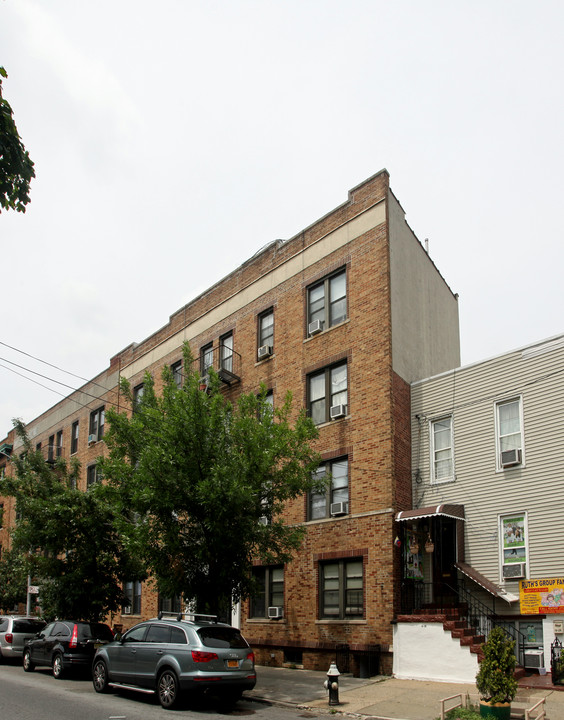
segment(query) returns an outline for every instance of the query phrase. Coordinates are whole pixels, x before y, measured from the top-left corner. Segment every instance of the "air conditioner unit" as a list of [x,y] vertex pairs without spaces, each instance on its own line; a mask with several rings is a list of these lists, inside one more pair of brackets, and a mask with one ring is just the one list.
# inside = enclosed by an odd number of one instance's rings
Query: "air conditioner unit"
[[268,607],[268,617],[274,619],[282,618],[283,616],[283,607],[279,606],[270,606],[272,607]]
[[262,525],[268,525],[269,523],[269,518],[266,516],[260,516],[258,522]]
[[331,503],[330,508],[330,512],[331,516],[344,515],[348,513],[348,502],[337,502],[335,503]]
[[323,331],[323,322],[320,320],[315,320],[308,324],[308,333],[310,336],[315,335]]
[[526,563],[515,563],[513,564],[504,565],[502,569],[502,574],[504,579],[515,579],[524,578],[526,574]]
[[525,650],[524,657],[524,668],[537,668],[544,667],[543,660],[543,650],[535,650],[531,649],[529,650]]
[[272,355],[273,347],[268,345],[263,345],[258,348],[258,358],[259,360],[263,359]]
[[331,420],[341,418],[346,416],[346,412],[347,406],[343,404],[339,404],[331,407],[330,410],[330,416]]
[[91,444],[97,442],[97,438],[96,434],[91,434],[89,435],[88,436],[88,444]]
[[504,468],[509,467],[520,464],[522,456],[521,449],[512,449],[510,450],[506,450],[501,452],[501,467]]

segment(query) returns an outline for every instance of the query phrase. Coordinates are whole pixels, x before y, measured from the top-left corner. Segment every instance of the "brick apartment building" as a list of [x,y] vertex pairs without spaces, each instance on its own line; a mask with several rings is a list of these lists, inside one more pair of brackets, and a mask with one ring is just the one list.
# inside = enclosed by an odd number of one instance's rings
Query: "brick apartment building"
[[[104,408],[119,404],[118,378],[124,375],[139,392],[145,371],[152,373],[159,391],[161,367],[168,365],[181,377],[182,343],[188,341],[203,370],[212,363],[220,371],[226,396],[234,400],[240,392],[255,392],[263,382],[271,392],[274,405],[292,390],[295,409],[305,406],[320,429],[316,446],[332,476],[332,486],[324,496],[314,495],[287,504],[286,521],[306,525],[305,543],[286,567],[253,567],[262,587],[261,595],[241,605],[237,620],[262,664],[292,663],[325,670],[339,645],[347,648],[353,671],[376,643],[382,650],[382,670],[391,672],[392,622],[397,605],[402,553],[394,546],[396,512],[411,508],[410,382],[459,366],[458,298],[453,294],[405,221],[403,210],[390,189],[388,172],[383,170],[351,190],[347,201],[289,240],[273,242],[232,273],[172,315],[167,324],[143,342],[130,345],[111,359],[108,369],[27,426],[33,441],[64,455],[76,454],[82,465],[81,489],[96,481],[95,458],[104,451],[103,434]],[[112,620],[128,626],[157,612],[158,598],[133,578],[126,586],[133,602],[128,613]],[[10,499],[5,499],[5,526],[15,519]],[[17,440],[9,435],[5,442],[17,453]]]

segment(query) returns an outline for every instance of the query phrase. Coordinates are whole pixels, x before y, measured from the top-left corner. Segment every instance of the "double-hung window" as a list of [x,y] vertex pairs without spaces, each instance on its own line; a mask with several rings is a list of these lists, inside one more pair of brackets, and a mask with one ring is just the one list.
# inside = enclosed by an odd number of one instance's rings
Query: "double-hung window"
[[258,349],[259,359],[263,359],[263,357],[267,357],[273,352],[274,336],[274,311],[271,309],[258,316]]
[[126,581],[123,586],[124,594],[129,602],[123,606],[123,614],[141,615],[141,582],[137,581]]
[[101,440],[104,433],[105,411],[104,406],[90,413],[89,436],[89,442],[91,441],[95,442]]
[[51,435],[48,440],[48,444],[47,461],[49,462],[53,462],[55,457],[55,436]]
[[283,566],[270,566],[266,567],[254,567],[252,571],[256,586],[255,594],[252,597],[250,603],[250,617],[263,618],[269,617],[268,610],[269,607],[276,607],[283,608],[284,602],[284,570]]
[[71,431],[71,446],[70,450],[71,454],[76,453],[78,449],[79,431],[79,420],[72,422]]
[[431,481],[435,483],[445,482],[454,479],[453,460],[453,428],[452,415],[431,421]]
[[87,467],[87,488],[88,488],[97,483],[101,481],[102,477],[101,472],[98,468],[96,464],[92,464]]
[[520,397],[496,404],[496,421],[497,469],[499,470],[522,464],[524,459],[522,424],[522,403]]
[[501,580],[517,579],[526,577],[526,573],[528,556],[528,537],[527,514],[524,512],[500,516],[500,531],[501,545],[500,549],[501,561]]
[[320,564],[320,617],[331,619],[349,619],[362,617],[364,612],[363,577],[363,561],[361,557],[354,559],[344,559]]
[[140,404],[144,394],[144,385],[145,384],[141,383],[134,388],[133,393],[133,412],[139,409]]
[[233,333],[228,333],[220,338],[220,368],[230,373],[233,373]]
[[207,374],[208,368],[213,367],[213,343],[209,343],[201,348],[200,357],[200,370],[203,377]]
[[345,320],[347,316],[346,279],[346,270],[343,269],[329,276],[309,288],[307,298],[308,334],[314,334],[320,330],[325,330]]
[[348,458],[340,459],[326,462],[320,465],[316,473],[318,479],[321,480],[330,473],[330,484],[323,492],[310,492],[308,498],[308,520],[315,520],[348,513],[349,494],[348,473]]
[[58,458],[62,456],[63,448],[63,430],[59,430],[56,435],[56,457]]
[[312,374],[308,376],[307,387],[307,402],[309,414],[316,425],[329,421],[333,418],[347,414],[347,365],[346,361]]
[[171,365],[171,370],[174,382],[179,389],[182,385],[183,376],[182,369],[182,360],[180,360]]

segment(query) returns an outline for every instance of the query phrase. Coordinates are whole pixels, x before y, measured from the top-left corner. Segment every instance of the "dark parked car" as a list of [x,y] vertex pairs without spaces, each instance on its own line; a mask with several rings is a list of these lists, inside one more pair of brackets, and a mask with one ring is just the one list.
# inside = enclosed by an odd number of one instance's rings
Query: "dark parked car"
[[23,667],[25,671],[30,672],[37,666],[51,666],[54,678],[60,679],[70,668],[90,668],[96,650],[101,646],[113,640],[113,633],[107,625],[100,623],[65,621],[55,621],[46,626],[35,638],[26,642],[23,652]]
[[18,658],[22,656],[23,648],[26,641],[32,639],[40,631],[44,628],[46,624],[43,620],[33,617],[8,615],[4,616],[0,616],[0,660],[3,658]]
[[156,693],[163,708],[167,709],[175,706],[183,693],[208,690],[220,691],[223,701],[234,702],[240,698],[243,691],[252,689],[257,684],[253,652],[239,630],[226,624],[193,616],[193,620],[182,619],[179,615],[177,619],[165,619],[161,617],[143,622],[128,630],[120,639],[102,647],[96,653],[93,665],[93,684],[96,692],[107,692],[110,687],[126,687],[146,692]]

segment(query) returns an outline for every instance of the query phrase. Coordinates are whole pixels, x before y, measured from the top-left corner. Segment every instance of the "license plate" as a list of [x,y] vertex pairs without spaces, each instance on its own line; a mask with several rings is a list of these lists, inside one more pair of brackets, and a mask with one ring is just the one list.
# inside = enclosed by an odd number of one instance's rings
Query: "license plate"
[[238,660],[228,660],[227,662],[227,666],[230,668],[238,668],[239,666]]

